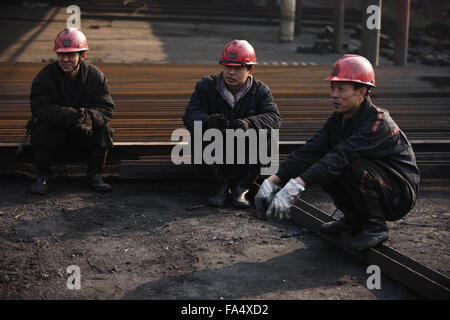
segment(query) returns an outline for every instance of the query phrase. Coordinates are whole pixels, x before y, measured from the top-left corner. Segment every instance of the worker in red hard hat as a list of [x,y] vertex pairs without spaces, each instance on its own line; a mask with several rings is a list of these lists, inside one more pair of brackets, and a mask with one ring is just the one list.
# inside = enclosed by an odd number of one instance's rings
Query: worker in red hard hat
[[98,192],[111,191],[111,186],[102,180],[101,173],[105,163],[107,152],[112,146],[112,131],[109,124],[115,105],[110,95],[109,88],[105,75],[95,66],[85,63],[86,55],[89,49],[86,37],[78,28],[66,28],[58,34],[55,40],[53,49],[56,54],[56,61],[44,67],[33,80],[30,95],[32,118],[31,142],[33,147],[37,178],[34,184],[30,188],[30,192],[38,194],[47,194],[52,163],[57,156],[76,149],[82,149],[88,152],[88,184]]
[[75,28],[67,28],[60,32],[57,36],[55,40],[54,47],[54,51],[57,55],[57,60],[58,64],[62,70],[69,78],[73,78],[77,75],[80,64],[86,57],[87,50],[89,50],[87,40],[85,36],[79,29]]
[[[223,65],[223,70],[219,73],[207,76],[198,82],[187,106],[183,119],[185,126],[193,133],[195,122],[201,123],[203,129],[218,129],[224,131],[229,129],[246,131],[250,129],[258,130],[263,129],[278,129],[281,124],[281,118],[276,104],[268,87],[253,76],[256,59],[255,51],[252,45],[246,40],[233,40],[224,47],[219,64]],[[258,177],[260,168],[259,164],[253,165],[247,163],[240,165],[235,163],[226,165],[215,164],[213,172],[218,185],[214,195],[207,200],[208,205],[218,207],[223,206],[229,197],[232,201],[232,205],[237,208],[250,208],[250,202],[246,196],[253,181]],[[246,148],[247,156],[249,148],[247,144]]]
[[379,108],[372,103],[368,91],[375,87],[375,75],[371,63],[364,57],[350,54],[344,56],[335,63],[330,76],[324,80],[330,83],[332,103],[334,112],[319,131],[303,146],[291,153],[281,166],[276,174],[271,176],[264,181],[255,197],[255,202],[259,217],[289,218],[291,208],[302,193],[313,185],[318,184],[330,195],[337,208],[344,215],[336,221],[323,224],[320,231],[326,234],[336,234],[347,231],[351,236],[348,247],[355,250],[362,250],[376,246],[389,238],[390,234],[386,222],[401,219],[415,206],[420,176],[413,150],[405,135],[391,117],[386,109]]

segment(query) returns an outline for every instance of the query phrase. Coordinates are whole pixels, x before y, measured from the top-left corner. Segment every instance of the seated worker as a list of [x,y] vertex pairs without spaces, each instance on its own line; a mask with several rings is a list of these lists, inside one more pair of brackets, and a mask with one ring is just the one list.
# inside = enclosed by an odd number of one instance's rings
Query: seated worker
[[[375,86],[375,75],[371,63],[362,56],[347,54],[336,62],[329,77],[324,80],[330,82],[332,100],[334,111],[319,131],[303,146],[292,152],[280,167],[277,173],[264,180],[255,198],[258,215],[262,217],[289,218],[291,208],[303,191],[316,183],[330,195],[336,207],[342,211],[343,215],[339,220],[321,225],[321,232],[328,234],[335,234],[346,231],[353,236],[348,244],[349,249],[362,250],[376,246],[389,238],[389,231],[385,221],[397,220],[405,216],[415,205],[420,177],[414,153],[410,143],[386,110],[373,105],[369,96],[369,89]],[[280,185],[287,183],[278,193]]]
[[[256,130],[263,129],[278,129],[281,124],[281,118],[276,104],[268,87],[252,75],[256,61],[255,50],[247,40],[233,40],[225,46],[219,63],[223,66],[223,71],[216,74],[206,76],[198,82],[186,108],[183,120],[185,125],[192,134],[195,122],[201,122],[203,129],[215,128],[224,131],[228,129]],[[214,164],[214,174],[218,185],[215,195],[207,200],[208,205],[218,207],[223,206],[230,195],[232,199],[232,205],[237,208],[249,208],[251,203],[245,198],[250,186],[259,174],[259,165],[249,164],[247,160],[245,164]],[[247,143],[246,152],[250,151]]]
[[30,95],[31,112],[35,123],[31,132],[31,143],[33,147],[35,165],[37,173],[37,180],[30,188],[30,192],[38,194],[46,194],[48,190],[48,184],[51,173],[50,169],[55,156],[63,146],[72,149],[85,149],[89,152],[88,167],[88,184],[97,191],[101,192],[110,191],[112,186],[104,182],[100,174],[104,166],[108,149],[112,148],[112,131],[108,125],[115,105],[110,95],[107,81],[103,73],[93,65],[89,65],[84,62],[88,48],[86,36],[77,28],[68,28],[59,33],[56,38],[54,45],[57,61],[44,67],[33,80]]

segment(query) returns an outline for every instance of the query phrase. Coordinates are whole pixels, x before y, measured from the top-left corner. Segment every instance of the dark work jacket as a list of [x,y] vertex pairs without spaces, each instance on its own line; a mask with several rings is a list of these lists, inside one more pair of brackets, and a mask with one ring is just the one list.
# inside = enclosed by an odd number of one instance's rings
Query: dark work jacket
[[186,108],[183,120],[186,127],[192,132],[195,120],[205,122],[211,114],[218,113],[224,114],[230,122],[236,119],[245,119],[249,121],[250,127],[256,129],[279,129],[281,125],[281,118],[276,104],[273,99],[270,89],[262,82],[253,78],[253,83],[250,89],[235,105],[233,110],[223,98],[217,89],[217,82],[223,73],[216,74],[207,76],[201,79],[196,85],[195,90]]
[[93,122],[95,126],[107,126],[112,116],[112,113],[115,106],[109,91],[109,87],[105,76],[99,69],[92,65],[88,65],[83,62],[80,63],[80,69],[74,81],[70,82],[56,61],[44,67],[33,80],[30,95],[31,112],[38,121],[50,126],[69,128],[73,125],[74,118],[77,113],[77,109],[82,108],[97,110],[93,113]]
[[321,129],[303,146],[292,152],[280,167],[277,175],[284,183],[291,178],[300,176],[308,186],[317,183],[326,183],[342,173],[345,167],[349,165],[353,159],[360,157],[372,160],[393,174],[405,178],[417,195],[420,176],[412,146],[389,114],[387,110],[374,106],[368,96],[363,102],[358,110],[351,118],[344,121],[343,115],[335,112],[331,115]]

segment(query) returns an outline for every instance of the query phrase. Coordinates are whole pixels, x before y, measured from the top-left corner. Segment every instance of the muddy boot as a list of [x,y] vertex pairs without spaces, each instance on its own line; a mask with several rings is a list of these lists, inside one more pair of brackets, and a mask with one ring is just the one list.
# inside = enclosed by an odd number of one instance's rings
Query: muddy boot
[[97,174],[93,174],[88,176],[88,183],[90,186],[91,187],[98,192],[108,192],[112,190],[112,186],[104,182],[100,174],[98,172]]
[[245,197],[249,190],[250,189],[246,189],[242,188],[238,185],[232,188],[232,203],[233,207],[238,208],[248,208],[250,207],[250,203]]
[[96,149],[92,150],[89,156],[88,163],[88,170],[87,172],[88,176],[95,175],[93,174],[101,173],[105,165],[108,152],[107,150],[101,149]]
[[108,151],[100,149],[93,150],[90,156],[88,164],[88,182],[89,186],[98,192],[108,192],[112,190],[112,186],[104,182],[100,173],[101,173],[105,165],[107,155]]
[[360,221],[355,219],[352,219],[348,217],[345,216],[335,221],[322,224],[320,228],[320,231],[325,234],[337,234],[341,232],[347,232],[352,233],[356,232],[360,230],[362,225]]
[[207,199],[207,205],[215,207],[220,207],[224,205],[229,195],[229,192],[228,183],[223,183],[217,187],[215,195]]
[[30,186],[29,190],[30,192],[35,194],[46,195],[48,192],[48,183],[49,177],[47,176],[38,176],[36,179],[35,183]]
[[369,248],[374,247],[389,239],[390,236],[388,228],[384,220],[376,218],[370,218],[367,222],[365,226],[349,243],[349,248],[353,250],[364,250]]
[[250,196],[249,192],[252,185],[259,175],[259,167],[253,166],[246,166],[238,168],[237,173],[238,178],[236,182],[232,184],[231,192],[232,194],[232,203],[233,207],[243,209],[251,207],[251,202],[245,197]]
[[29,189],[30,192],[36,194],[45,195],[48,193],[49,185],[48,187],[49,178],[51,175],[51,167],[53,160],[53,151],[45,149],[35,146],[33,148],[34,157],[36,172],[37,177],[35,183],[32,184]]

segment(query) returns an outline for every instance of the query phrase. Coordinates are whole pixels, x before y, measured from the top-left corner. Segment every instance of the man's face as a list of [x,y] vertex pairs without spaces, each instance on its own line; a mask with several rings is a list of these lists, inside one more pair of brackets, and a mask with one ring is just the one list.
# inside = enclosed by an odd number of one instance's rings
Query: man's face
[[362,87],[356,90],[353,87],[352,83],[348,82],[332,81],[330,84],[332,101],[334,110],[338,113],[342,113],[345,119],[352,117],[357,111],[364,98],[366,88]]
[[251,70],[247,70],[247,66],[230,66],[224,65],[223,68],[224,68],[223,77],[226,84],[228,88],[231,92],[236,93],[243,85],[251,73]]
[[63,71],[67,73],[72,73],[72,71],[77,65],[79,61],[79,60],[83,61],[85,56],[85,52],[83,52],[80,56],[79,52],[68,52],[64,53],[58,52],[57,55],[57,60],[58,64]]

